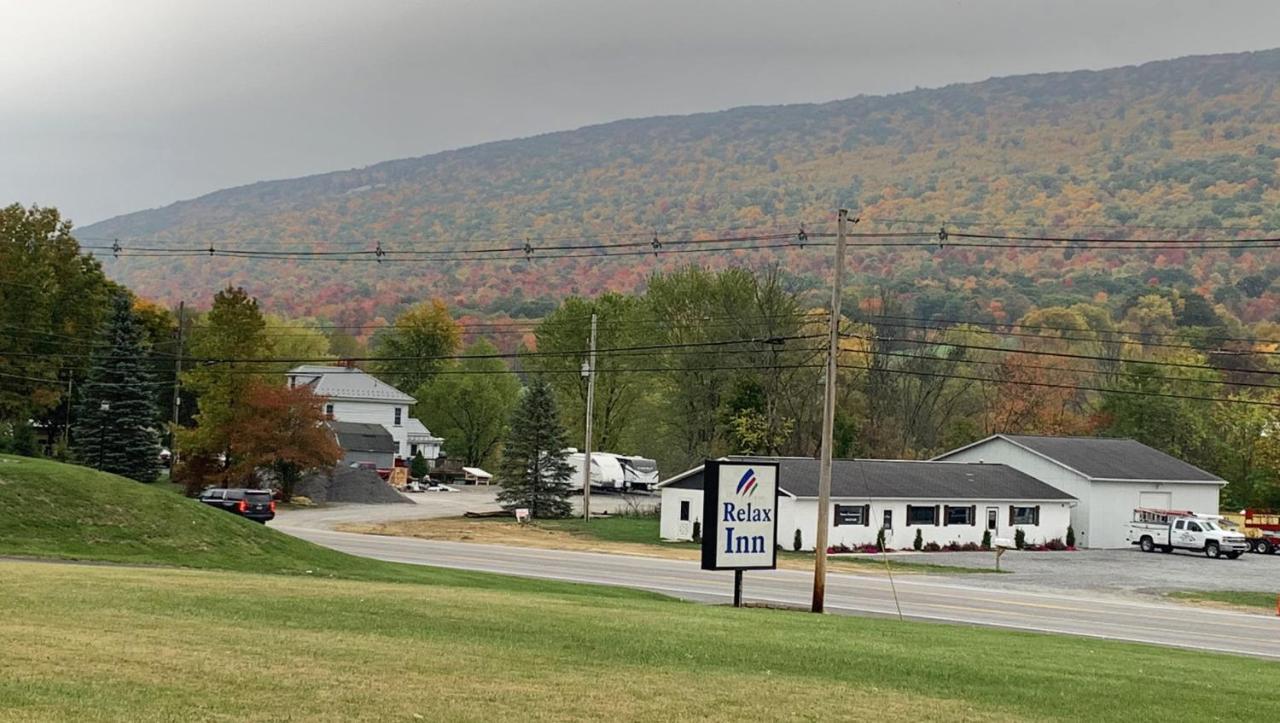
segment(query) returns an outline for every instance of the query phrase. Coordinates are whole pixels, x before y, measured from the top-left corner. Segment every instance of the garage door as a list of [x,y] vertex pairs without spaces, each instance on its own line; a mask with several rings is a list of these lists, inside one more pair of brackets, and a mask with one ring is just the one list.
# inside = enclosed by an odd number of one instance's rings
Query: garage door
[[1139,494],[1139,506],[1144,508],[1165,509],[1172,509],[1172,492],[1142,491]]

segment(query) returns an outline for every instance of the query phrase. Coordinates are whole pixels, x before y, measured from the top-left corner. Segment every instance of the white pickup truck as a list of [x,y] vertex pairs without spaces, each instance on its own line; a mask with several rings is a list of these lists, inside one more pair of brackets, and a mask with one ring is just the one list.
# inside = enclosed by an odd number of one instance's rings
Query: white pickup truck
[[1242,533],[1222,528],[1214,519],[1197,516],[1194,512],[1188,511],[1137,508],[1128,527],[1127,539],[1130,544],[1138,545],[1143,552],[1163,551],[1167,553],[1177,549],[1204,553],[1207,557],[1236,559],[1243,553],[1249,550],[1249,543]]

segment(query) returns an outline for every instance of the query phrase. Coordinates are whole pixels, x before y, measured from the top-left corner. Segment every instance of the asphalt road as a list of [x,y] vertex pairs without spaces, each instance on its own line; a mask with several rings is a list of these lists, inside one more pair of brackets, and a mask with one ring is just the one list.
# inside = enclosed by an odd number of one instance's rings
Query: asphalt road
[[[949,579],[902,576],[893,579],[902,614],[909,619],[969,624],[1058,633],[1250,655],[1280,660],[1280,618],[1168,603],[1142,602],[1082,592],[1038,592],[984,589]],[[703,572],[694,561],[499,546],[353,534],[284,524],[273,525],[285,532],[345,552],[383,560],[588,583],[634,587],[701,602],[725,603],[732,598],[732,573]],[[828,578],[827,609],[831,613],[896,615],[893,590],[887,578],[833,573]],[[798,571],[777,570],[746,573],[744,591],[747,601],[800,606],[808,606],[812,576]],[[999,651],[992,651],[992,660],[999,660]]]

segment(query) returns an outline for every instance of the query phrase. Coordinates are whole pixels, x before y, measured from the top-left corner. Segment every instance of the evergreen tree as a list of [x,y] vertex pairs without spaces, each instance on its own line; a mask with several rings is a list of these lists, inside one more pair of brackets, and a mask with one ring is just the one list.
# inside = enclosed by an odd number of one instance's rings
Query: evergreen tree
[[82,391],[82,407],[75,426],[75,454],[83,464],[143,482],[156,480],[159,464],[159,447],[155,406],[144,329],[131,307],[131,300],[127,294],[115,295],[107,323],[104,342],[94,354],[93,365]]
[[566,461],[567,436],[559,418],[552,389],[545,380],[535,378],[514,411],[505,442],[500,470],[502,489],[497,499],[505,509],[528,508],[535,519],[564,517],[571,513],[568,481],[574,469]]

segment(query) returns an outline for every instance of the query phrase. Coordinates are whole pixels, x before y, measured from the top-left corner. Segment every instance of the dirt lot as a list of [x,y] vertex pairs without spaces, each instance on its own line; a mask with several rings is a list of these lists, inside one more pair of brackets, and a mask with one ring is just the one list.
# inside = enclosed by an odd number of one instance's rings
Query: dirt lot
[[[561,527],[558,521],[523,525],[505,520],[489,519],[437,518],[429,519],[337,524],[334,529],[339,531],[447,541],[604,553],[635,555],[673,559],[698,560],[700,556],[699,548],[691,543],[660,543],[654,529],[651,542],[600,538],[596,536]],[[881,559],[844,560],[833,558],[829,566],[832,571],[879,575],[886,573]],[[898,560],[893,570],[894,574],[936,573],[941,571],[922,565],[933,561],[924,559]],[[778,566],[785,569],[812,570],[812,557],[784,553],[778,556]],[[593,525],[608,521],[593,521]]]

